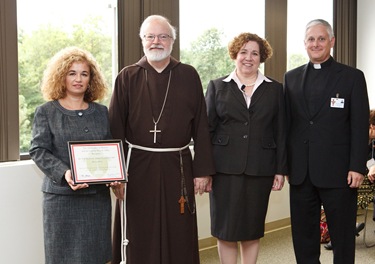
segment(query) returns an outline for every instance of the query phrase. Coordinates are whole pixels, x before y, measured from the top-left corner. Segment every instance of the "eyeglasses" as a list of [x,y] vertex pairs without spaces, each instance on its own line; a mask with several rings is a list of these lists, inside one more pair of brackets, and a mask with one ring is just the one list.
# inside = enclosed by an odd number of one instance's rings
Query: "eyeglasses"
[[161,41],[163,42],[168,40],[169,38],[173,38],[170,35],[166,34],[161,34],[157,35],[151,34],[146,34],[145,36],[144,34],[144,39],[149,42],[154,41],[154,40],[156,37]]

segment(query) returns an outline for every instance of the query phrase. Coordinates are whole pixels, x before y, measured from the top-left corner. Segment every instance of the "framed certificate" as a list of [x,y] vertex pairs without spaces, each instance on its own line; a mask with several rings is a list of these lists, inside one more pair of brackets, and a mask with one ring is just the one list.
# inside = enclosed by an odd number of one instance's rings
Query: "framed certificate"
[[77,184],[85,183],[92,184],[102,184],[116,181],[121,182],[127,182],[127,177],[122,140],[101,140],[99,141],[68,141],[71,170],[74,183]]

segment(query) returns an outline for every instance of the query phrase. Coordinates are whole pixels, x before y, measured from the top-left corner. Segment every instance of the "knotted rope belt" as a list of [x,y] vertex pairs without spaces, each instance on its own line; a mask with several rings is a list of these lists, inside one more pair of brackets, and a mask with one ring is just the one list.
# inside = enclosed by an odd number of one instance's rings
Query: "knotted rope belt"
[[[130,161],[132,149],[137,149],[150,152],[179,152],[180,158],[181,187],[181,196],[179,201],[180,205],[180,213],[183,214],[184,212],[184,205],[186,201],[189,210],[193,215],[195,212],[195,204],[193,204],[193,210],[190,209],[190,205],[187,193],[183,167],[182,151],[188,148],[189,144],[183,147],[179,148],[153,148],[136,145],[126,141],[128,145],[128,150],[126,167],[128,172]],[[122,232],[121,236],[122,242],[121,256],[122,260],[120,264],[126,264],[126,247],[130,241],[126,237],[126,194],[127,182],[124,185],[124,199],[120,201],[121,228],[121,232]]]

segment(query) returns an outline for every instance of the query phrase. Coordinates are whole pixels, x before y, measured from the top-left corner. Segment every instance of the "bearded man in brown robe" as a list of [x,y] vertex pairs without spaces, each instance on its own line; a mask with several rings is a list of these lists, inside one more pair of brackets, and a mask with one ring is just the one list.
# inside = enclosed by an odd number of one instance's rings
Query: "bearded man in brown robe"
[[[127,149],[128,179],[125,192],[126,212],[126,242],[121,236],[118,205],[117,207],[114,234],[114,250],[113,263],[120,263],[121,250],[130,264],[194,264],[199,262],[196,208],[194,195],[210,191],[214,169],[205,102],[201,82],[198,74],[192,66],[184,64],[170,56],[176,36],[176,30],[165,17],[154,15],[145,19],[140,29],[140,34],[145,55],[138,62],[123,69],[117,77],[109,109],[109,114],[113,138],[123,140]],[[117,198],[124,199],[123,187],[115,190]],[[194,143],[194,159],[189,148],[192,139]],[[120,243],[126,243],[126,255]],[[122,263],[126,262],[122,255]]]

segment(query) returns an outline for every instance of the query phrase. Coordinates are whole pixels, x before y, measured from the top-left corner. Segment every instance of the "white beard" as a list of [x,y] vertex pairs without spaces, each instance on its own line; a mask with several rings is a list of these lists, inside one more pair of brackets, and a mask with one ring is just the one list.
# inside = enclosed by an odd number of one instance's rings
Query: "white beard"
[[[154,50],[143,48],[145,54],[148,59],[148,60],[153,61],[161,61],[169,57],[171,53],[172,49],[172,45],[170,45],[169,49],[167,48],[162,50],[152,49]],[[155,47],[154,45],[153,47]]]

